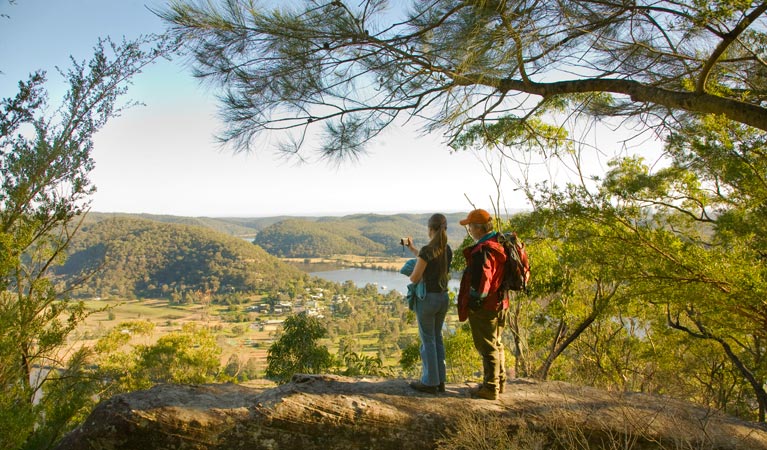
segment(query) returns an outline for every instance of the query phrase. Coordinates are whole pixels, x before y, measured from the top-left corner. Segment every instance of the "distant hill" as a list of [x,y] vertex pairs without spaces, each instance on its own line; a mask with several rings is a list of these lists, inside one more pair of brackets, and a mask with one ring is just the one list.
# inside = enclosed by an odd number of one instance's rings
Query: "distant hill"
[[268,226],[290,217],[287,216],[279,216],[263,218],[226,218],[192,217],[165,215],[114,213],[109,213],[91,212],[86,217],[85,223],[92,223],[115,218],[136,218],[150,220],[158,222],[200,226],[212,229],[227,234],[240,237],[254,237],[259,231]]
[[[417,246],[423,245],[428,241],[427,222],[431,214],[402,214],[392,215],[359,214],[340,217],[324,217],[315,219],[293,218],[278,222],[263,229],[253,241],[271,254],[281,257],[319,257],[337,254],[373,255],[402,255],[402,249],[399,244],[401,237],[412,236]],[[465,216],[464,212],[447,215],[450,244],[457,248],[466,232],[456,223]]]
[[205,226],[195,226],[116,215],[112,217],[86,223],[76,235],[69,252],[70,258],[55,272],[65,280],[72,281],[86,272],[98,269],[74,294],[92,296],[120,296],[127,297],[168,296],[171,292],[190,291],[207,292],[211,294],[260,291],[303,276],[302,272],[272,256],[259,247],[243,239],[224,234]]
[[[89,225],[116,218],[129,218],[151,220],[157,222],[205,227],[223,233],[252,240],[271,254],[280,257],[319,257],[337,254],[372,255],[402,255],[402,249],[399,245],[400,237],[413,236],[418,246],[425,244],[427,240],[426,224],[431,213],[409,214],[353,214],[345,216],[296,217],[292,216],[257,217],[191,217],[164,215],[90,212],[84,222]],[[458,248],[467,232],[457,222],[467,216],[465,212],[447,214],[448,226],[448,238],[452,246]]]
[[[338,254],[350,254],[368,256],[380,256],[384,255],[403,256],[402,248],[398,245],[401,237],[412,236],[419,247],[427,242],[427,221],[432,213],[405,213],[388,215],[378,214],[355,214],[343,216],[298,217],[292,216],[280,216],[256,218],[234,218],[186,217],[182,216],[91,212],[86,219],[87,224],[118,218],[135,218],[167,223],[200,226],[223,233],[251,240],[272,255],[280,257],[326,257]],[[457,223],[466,216],[466,212],[445,214],[448,220],[448,236],[451,246],[458,249],[467,232]]]

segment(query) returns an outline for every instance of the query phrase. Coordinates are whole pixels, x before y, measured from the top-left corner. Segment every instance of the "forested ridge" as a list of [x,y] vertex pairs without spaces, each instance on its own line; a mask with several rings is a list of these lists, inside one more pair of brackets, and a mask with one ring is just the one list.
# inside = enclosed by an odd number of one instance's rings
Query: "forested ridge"
[[[426,224],[429,214],[404,214],[392,215],[360,214],[337,217],[203,218],[163,215],[107,213],[92,213],[85,217],[84,224],[72,241],[67,261],[55,271],[60,280],[70,285],[78,284],[72,292],[75,297],[118,297],[134,298],[183,296],[191,293],[224,294],[236,292],[264,292],[276,286],[281,278],[293,278],[304,275],[292,266],[279,261],[276,257],[312,257],[342,254],[359,255],[388,255],[401,256],[403,251],[399,243],[401,237],[412,236],[418,245],[426,244]],[[461,226],[449,227],[456,247],[465,233]],[[454,213],[447,220],[457,223],[465,214]],[[258,233],[251,243],[248,235]]]
[[[303,216],[299,217],[285,216],[257,217],[193,217],[165,215],[92,212],[85,217],[84,222],[89,229],[99,222],[117,219],[140,219],[169,224],[188,225],[203,227],[222,233],[249,239],[272,255],[288,258],[326,257],[339,254],[368,256],[381,255],[401,256],[402,252],[399,242],[402,237],[412,236],[418,246],[427,242],[426,223],[432,213],[370,214],[352,214],[344,216]],[[458,223],[466,214],[461,212],[446,214],[448,221],[448,235],[451,245],[457,247],[467,233]]]
[[[399,244],[401,237],[412,236],[417,245],[426,244],[427,238],[426,224],[430,214],[404,214],[392,215],[359,214],[340,217],[324,217],[315,219],[299,218],[292,218],[278,222],[263,229],[253,241],[271,254],[282,257],[313,257],[330,256],[336,254],[374,255],[402,255],[402,249]],[[448,234],[452,245],[457,246],[466,232],[457,222],[465,217],[465,213],[447,214],[448,222]]]
[[79,280],[83,273],[91,273],[74,291],[75,295],[104,297],[117,296],[130,298],[156,296],[167,297],[192,292],[211,294],[238,292],[266,291],[274,287],[278,280],[303,276],[300,271],[268,254],[262,249],[245,240],[202,227],[123,217],[118,217],[83,226],[72,243],[69,259],[56,272],[69,283]]
[[[280,257],[326,257],[339,254],[368,255],[386,255],[401,256],[402,250],[399,244],[401,237],[412,236],[418,246],[427,242],[426,224],[431,213],[375,214],[371,213],[340,216],[299,216],[241,217],[193,217],[164,215],[91,212],[85,218],[85,224],[92,225],[102,221],[120,218],[141,219],[164,223],[200,226],[230,235],[251,239],[270,254]],[[457,222],[465,217],[465,212],[446,214],[448,221],[448,234],[451,245],[457,247],[467,233]]]
[[166,223],[201,226],[213,229],[222,233],[244,237],[253,236],[265,227],[289,218],[288,216],[254,217],[196,217],[180,216],[160,214],[139,214],[125,213],[89,212],[85,218],[85,223],[91,224],[105,220],[116,218],[135,218],[149,220]]

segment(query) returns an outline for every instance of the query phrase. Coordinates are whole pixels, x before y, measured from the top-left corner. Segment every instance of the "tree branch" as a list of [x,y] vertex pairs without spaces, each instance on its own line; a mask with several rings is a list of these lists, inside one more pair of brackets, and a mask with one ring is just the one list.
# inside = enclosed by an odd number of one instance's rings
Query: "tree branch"
[[721,114],[731,120],[745,124],[767,132],[767,110],[757,105],[709,94],[676,91],[644,84],[634,80],[616,79],[587,79],[545,83],[527,83],[521,80],[492,78],[482,75],[471,74],[455,76],[455,84],[464,86],[481,85],[492,87],[503,93],[513,90],[541,96],[545,98],[557,95],[600,92],[628,95],[632,101],[659,105],[667,108],[706,114]]
[[731,44],[736,41],[741,34],[760,16],[767,10],[767,2],[764,2],[756,8],[739,22],[731,31],[726,34],[711,54],[702,69],[697,81],[696,88],[696,93],[701,94],[705,92],[706,84],[711,71],[718,60]]

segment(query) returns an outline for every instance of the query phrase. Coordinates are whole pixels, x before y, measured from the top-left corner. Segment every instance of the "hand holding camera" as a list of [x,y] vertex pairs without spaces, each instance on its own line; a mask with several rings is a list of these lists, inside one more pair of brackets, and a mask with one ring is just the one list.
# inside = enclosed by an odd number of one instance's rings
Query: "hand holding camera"
[[400,238],[400,244],[402,247],[403,254],[406,247],[414,256],[418,256],[418,249],[415,248],[414,245],[413,241],[411,237],[404,237]]

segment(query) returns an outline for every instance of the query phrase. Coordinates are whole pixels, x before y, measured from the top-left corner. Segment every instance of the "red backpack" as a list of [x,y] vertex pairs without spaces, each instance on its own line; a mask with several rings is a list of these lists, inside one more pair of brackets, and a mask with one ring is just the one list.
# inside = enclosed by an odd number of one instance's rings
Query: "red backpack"
[[520,291],[526,291],[528,282],[530,275],[530,265],[524,242],[519,238],[514,231],[509,233],[499,233],[498,241],[503,247],[507,257],[504,269],[504,274],[501,289],[505,290]]

